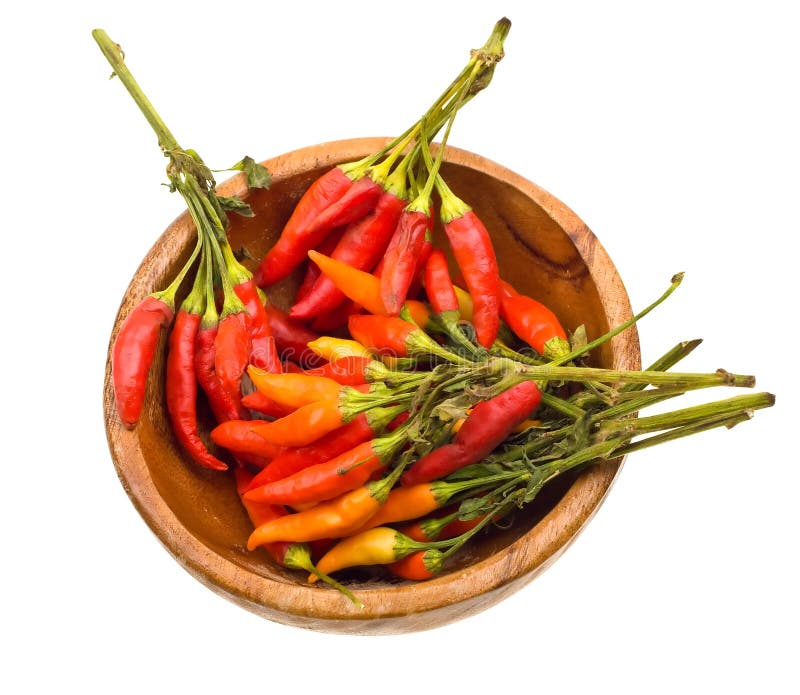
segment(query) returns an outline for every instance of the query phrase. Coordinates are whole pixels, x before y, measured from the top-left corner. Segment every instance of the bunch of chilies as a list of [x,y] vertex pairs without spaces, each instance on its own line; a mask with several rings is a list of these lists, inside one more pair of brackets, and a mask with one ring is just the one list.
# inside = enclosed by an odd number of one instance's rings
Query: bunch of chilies
[[[158,135],[170,160],[170,184],[184,196],[198,233],[197,245],[169,288],[151,295],[133,309],[120,329],[111,356],[117,408],[124,424],[134,427],[143,404],[147,375],[163,327],[172,324],[166,358],[166,404],[177,440],[197,464],[220,472],[232,467],[241,500],[255,528],[246,546],[265,549],[281,566],[309,571],[309,581],[325,580],[358,602],[331,574],[355,566],[382,565],[400,578],[422,580],[435,576],[461,547],[488,525],[510,523],[516,510],[531,502],[545,484],[566,471],[714,427],[734,425],[773,401],[769,393],[738,397],[649,417],[630,418],[644,408],[693,389],[719,385],[752,386],[753,378],[720,371],[709,375],[666,372],[700,342],[680,343],[645,371],[619,371],[582,366],[586,354],[642,317],[679,285],[677,276],[664,296],[630,321],[591,342],[568,335],[552,310],[501,280],[490,235],[474,211],[449,188],[439,172],[447,137],[457,110],[489,82],[509,26],[504,19],[456,79],[418,122],[374,155],[327,170],[302,196],[278,239],[253,274],[238,261],[226,237],[226,212],[248,212],[241,201],[217,197],[212,176],[194,152],[181,150],[165,130]],[[270,304],[262,290],[299,271],[305,273],[288,314]],[[213,453],[200,434],[197,412],[198,384],[218,423],[209,436],[227,455]],[[453,278],[445,249],[434,247],[434,193],[441,226],[458,273]],[[178,291],[194,268],[193,286],[175,312]],[[446,131],[434,157],[429,142],[442,127]]]

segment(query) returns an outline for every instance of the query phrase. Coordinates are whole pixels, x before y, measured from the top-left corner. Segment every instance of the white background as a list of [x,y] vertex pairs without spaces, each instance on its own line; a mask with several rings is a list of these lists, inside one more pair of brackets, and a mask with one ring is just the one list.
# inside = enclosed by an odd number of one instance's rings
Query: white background
[[[22,2],[2,22],[2,288],[6,316],[2,336],[2,535],[0,691],[7,692],[329,692],[501,692],[514,686],[541,693],[798,692],[797,489],[796,249],[798,178],[797,35],[788,2],[484,2],[190,3],[174,0],[157,4]],[[674,271],[687,271],[679,293],[640,326],[645,363],[679,340],[703,336],[705,343],[684,365],[699,372],[721,367],[758,375],[760,388],[777,393],[777,406],[732,431],[718,432],[631,456],[600,513],[560,560],[526,589],[474,618],[430,632],[382,639],[333,636],[279,626],[247,613],[198,584],[165,552],[137,514],[118,482],[105,441],[100,395],[108,335],[127,282],[152,243],[183,206],[161,186],[164,164],[153,135],[89,36],[100,26],[126,49],[129,66],[180,141],[220,169],[246,153],[260,159],[326,140],[398,133],[436,96],[504,13],[514,22],[494,83],[459,116],[450,142],[499,162],[543,186],[573,208],[599,237],[619,269],[636,308],[661,293]]]

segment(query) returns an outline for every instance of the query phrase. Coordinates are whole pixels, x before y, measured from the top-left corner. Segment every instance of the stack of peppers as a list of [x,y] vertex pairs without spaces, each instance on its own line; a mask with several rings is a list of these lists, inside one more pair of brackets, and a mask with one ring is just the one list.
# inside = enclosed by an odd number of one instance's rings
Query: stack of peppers
[[[146,377],[163,328],[172,324],[167,351],[166,404],[178,442],[198,465],[220,471],[232,468],[236,486],[254,529],[246,545],[252,552],[263,548],[274,562],[307,573],[309,582],[323,581],[359,604],[349,588],[330,576],[353,567],[380,566],[409,581],[429,579],[446,569],[448,560],[473,537],[496,523],[508,524],[554,478],[581,467],[715,427],[732,427],[775,401],[771,394],[757,393],[632,419],[647,407],[697,389],[718,386],[751,387],[754,378],[721,371],[709,374],[670,372],[700,341],[681,342],[643,372],[585,367],[586,355],[652,311],[681,284],[678,275],[660,298],[624,324],[587,343],[578,329],[570,336],[550,309],[501,279],[490,236],[475,213],[453,193],[439,173],[445,146],[457,110],[489,83],[510,24],[503,19],[457,78],[411,128],[369,158],[334,167],[311,185],[253,275],[237,260],[226,238],[226,212],[248,213],[245,203],[216,195],[212,174],[193,151],[180,148],[124,66],[119,49],[99,30],[94,37],[157,133],[168,164],[169,185],[185,198],[199,237],[188,262],[167,289],[145,298],[125,319],[113,347],[111,370],[121,422],[134,428],[144,401]],[[262,291],[295,271],[303,278],[288,314],[269,303]],[[197,423],[198,383],[217,421],[208,442]],[[458,272],[454,280],[445,250],[432,245],[435,207]],[[247,158],[240,163],[252,185],[268,185],[268,174]],[[178,292],[192,271],[195,275],[187,297],[176,307]],[[446,128],[435,157],[429,144],[440,128]]]

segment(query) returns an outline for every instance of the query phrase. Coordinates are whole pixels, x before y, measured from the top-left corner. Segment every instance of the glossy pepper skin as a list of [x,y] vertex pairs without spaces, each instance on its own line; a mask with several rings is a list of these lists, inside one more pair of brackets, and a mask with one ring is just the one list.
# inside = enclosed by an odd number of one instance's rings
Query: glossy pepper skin
[[241,401],[241,379],[249,362],[250,350],[248,319],[245,312],[236,312],[223,317],[219,322],[215,344],[215,369],[216,375],[227,394],[238,403]]
[[271,444],[251,431],[253,427],[263,421],[253,420],[228,420],[217,425],[210,433],[211,438],[214,443],[231,451],[236,454],[252,454],[261,457],[265,460],[265,464],[284,453],[287,449]]
[[259,286],[266,287],[285,277],[306,258],[307,251],[315,246],[314,242],[308,245],[304,237],[308,228],[318,215],[344,195],[352,187],[353,183],[340,167],[335,167],[316,179],[303,195],[295,207],[278,240],[264,257],[256,275],[256,281]]
[[[372,425],[366,414],[361,413],[346,425],[326,435],[308,446],[286,449],[272,460],[252,481],[252,487],[259,487],[287,477],[313,465],[324,463],[375,437],[379,428]],[[252,434],[263,441],[258,435]]]
[[350,318],[348,325],[351,334],[355,340],[377,354],[398,357],[409,357],[408,342],[409,336],[415,331],[419,330],[416,325],[395,317],[368,315],[355,315]]
[[217,422],[245,419],[247,414],[242,405],[233,398],[225,391],[216,375],[215,366],[215,342],[218,328],[216,324],[205,328],[201,325],[197,335],[194,360],[194,370],[198,383],[206,395],[208,403]]
[[250,348],[249,363],[262,369],[275,373],[280,373],[281,367],[275,343],[271,333],[263,302],[259,296],[257,287],[254,280],[251,278],[234,286],[234,291],[245,306],[249,319],[249,328]]
[[129,428],[135,427],[140,415],[144,400],[146,381],[156,350],[161,330],[172,322],[175,310],[168,304],[153,296],[148,296],[143,299],[131,312],[124,321],[114,342],[112,350],[112,380],[118,414],[124,425]]
[[202,466],[215,470],[227,470],[228,465],[209,452],[198,433],[196,404],[197,390],[194,363],[196,339],[201,319],[200,315],[182,309],[178,312],[170,338],[167,359],[165,384],[167,408],[174,431],[179,442],[195,461]]
[[444,253],[439,249],[433,249],[427,260],[424,269],[424,284],[427,297],[435,313],[440,315],[447,314],[458,316],[459,306],[458,299],[455,293],[447,264],[447,260]]
[[382,301],[389,315],[398,315],[408,295],[424,248],[426,236],[431,226],[431,215],[422,211],[404,210],[400,217],[394,234],[386,251],[384,268],[381,274],[380,290]]
[[[383,192],[380,197],[374,210],[360,220],[349,225],[341,239],[331,254],[332,258],[359,270],[368,271],[372,270],[378,262],[386,249],[405,203],[403,199],[390,192]],[[333,310],[347,298],[328,276],[320,276],[306,296],[291,308],[290,317],[305,320],[321,316]]]
[[259,392],[290,412],[303,406],[323,400],[338,400],[341,388],[341,384],[331,378],[303,373],[294,373],[272,374],[251,366],[248,370],[248,375]]
[[[556,315],[546,306],[529,296],[520,294],[504,281],[501,285],[501,316],[515,334],[542,355],[548,354],[555,350],[565,354],[570,351],[566,332]],[[554,353],[553,357],[559,356]]]
[[401,477],[401,485],[410,486],[442,478],[460,468],[482,460],[506,439],[515,426],[526,419],[541,403],[541,392],[533,381],[524,381],[514,385],[491,399],[478,403],[466,419],[451,443],[438,447],[414,463]]
[[278,541],[307,542],[328,538],[338,538],[346,536],[362,526],[377,510],[381,503],[380,497],[374,494],[375,488],[371,484],[358,488],[330,501],[321,503],[306,510],[270,521],[256,528],[249,538],[247,544],[248,550],[253,550],[261,545]]
[[473,302],[473,322],[479,343],[488,350],[496,339],[499,330],[500,308],[500,281],[497,261],[489,234],[482,222],[471,209],[461,215],[444,223],[444,229],[459,268],[462,273]]
[[245,495],[246,499],[254,501],[290,505],[314,503],[332,499],[365,484],[374,473],[382,469],[387,464],[387,459],[378,448],[373,441],[364,442],[326,462],[315,464],[289,476],[250,490]]

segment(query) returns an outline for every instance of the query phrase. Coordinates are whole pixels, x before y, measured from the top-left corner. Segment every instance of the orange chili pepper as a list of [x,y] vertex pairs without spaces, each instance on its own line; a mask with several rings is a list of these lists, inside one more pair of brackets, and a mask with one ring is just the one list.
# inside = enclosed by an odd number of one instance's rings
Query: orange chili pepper
[[248,550],[253,550],[261,545],[278,541],[307,542],[327,538],[335,538],[347,536],[362,526],[375,513],[386,498],[389,489],[394,481],[394,475],[381,480],[372,482],[329,501],[323,502],[307,510],[272,520],[256,528],[248,540],[247,545]]
[[259,392],[275,402],[280,406],[289,409],[296,409],[314,402],[326,400],[334,400],[338,398],[341,384],[327,377],[291,373],[275,374],[250,366],[248,370],[248,375]]
[[370,313],[378,315],[387,315],[388,313],[381,298],[380,288],[381,282],[379,278],[368,272],[354,268],[347,264],[312,250],[308,254],[312,261],[316,263],[324,275],[346,296],[366,309]]
[[211,431],[210,436],[214,443],[237,454],[253,454],[271,460],[285,451],[285,447],[278,446],[267,441],[263,438],[252,432],[252,427],[262,421],[254,420],[229,420],[220,424]]

